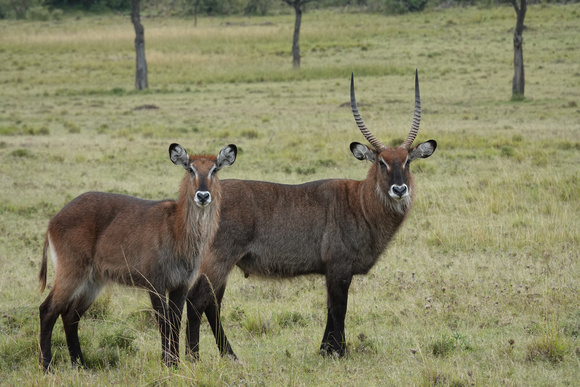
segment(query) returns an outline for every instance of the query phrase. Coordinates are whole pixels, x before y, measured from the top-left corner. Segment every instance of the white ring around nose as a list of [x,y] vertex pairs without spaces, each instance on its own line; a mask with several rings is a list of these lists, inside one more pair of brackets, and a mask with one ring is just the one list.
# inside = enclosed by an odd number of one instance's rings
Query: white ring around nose
[[194,200],[198,206],[206,206],[210,204],[212,200],[212,199],[211,195],[209,191],[197,191],[195,195]]

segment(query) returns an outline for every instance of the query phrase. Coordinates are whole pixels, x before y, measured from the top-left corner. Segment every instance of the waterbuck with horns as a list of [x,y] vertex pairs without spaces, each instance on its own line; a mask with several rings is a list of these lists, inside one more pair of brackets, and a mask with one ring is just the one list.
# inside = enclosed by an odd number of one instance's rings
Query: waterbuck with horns
[[223,167],[234,163],[237,152],[236,145],[229,145],[222,149],[216,157],[207,155],[189,156],[184,148],[177,144],[170,144],[169,155],[172,162],[185,168],[187,172],[182,180],[178,200],[151,201],[123,195],[98,192],[85,193],[70,202],[50,220],[46,236],[39,279],[42,293],[47,284],[47,252],[49,248],[55,265],[55,277],[52,289],[40,308],[40,339],[41,363],[45,370],[51,370],[51,338],[54,325],[60,314],[62,318],[68,348],[73,365],[84,365],[78,335],[79,320],[108,282],[113,282],[140,287],[147,290],[156,315],[162,342],[162,357],[167,365],[176,364],[179,360],[179,335],[182,310],[189,287],[199,266],[201,252],[213,238],[218,228],[219,211],[222,192],[216,173]]
[[202,259],[200,273],[188,295],[187,308],[189,353],[195,359],[199,359],[199,334],[201,317],[205,313],[222,356],[236,357],[227,339],[220,321],[220,310],[229,272],[237,265],[246,276],[255,275],[265,277],[285,278],[310,274],[325,275],[327,294],[327,322],[320,348],[320,354],[344,356],[345,352],[345,318],[349,288],[353,275],[367,273],[378,260],[410,211],[414,188],[410,165],[414,159],[431,157],[437,146],[433,139],[411,148],[419,128],[420,118],[420,103],[418,77],[415,73],[415,110],[411,131],[401,146],[390,148],[385,146],[368,130],[359,114],[354,93],[354,81],[351,77],[351,105],[355,120],[360,130],[373,147],[354,142],[349,147],[356,159],[371,161],[371,166],[365,181],[338,179],[315,181],[299,185],[287,185],[256,181],[226,180],[222,182],[223,198],[218,233]]

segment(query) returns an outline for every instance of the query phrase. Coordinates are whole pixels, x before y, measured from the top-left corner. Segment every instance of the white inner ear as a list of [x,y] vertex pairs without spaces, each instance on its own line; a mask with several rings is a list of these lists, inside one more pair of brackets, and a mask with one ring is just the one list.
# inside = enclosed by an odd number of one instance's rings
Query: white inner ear
[[419,145],[421,146],[417,147],[421,150],[421,155],[429,155],[433,153],[434,151],[434,149],[431,143],[430,142],[426,142]]
[[217,163],[218,169],[220,169],[225,166],[229,166],[233,164],[235,160],[235,156],[236,156],[231,147],[228,146],[223,149],[219,152]]
[[361,146],[356,146],[353,150],[353,155],[358,159],[364,159],[365,157],[364,152],[361,148]]
[[352,151],[353,154],[357,159],[364,160],[374,161],[374,153],[371,151],[365,146],[361,144],[357,144]]
[[412,152],[411,156],[411,160],[418,158],[424,158],[429,156],[434,152],[434,148],[430,142],[426,142],[421,144],[415,148]]
[[180,146],[176,146],[173,150],[171,156],[171,160],[177,165],[181,165],[186,169],[188,169],[189,163],[189,157],[185,149]]
[[181,146],[177,146],[172,150],[171,154],[171,158],[174,163],[181,162],[179,163],[183,163],[183,160],[186,153],[182,147]]

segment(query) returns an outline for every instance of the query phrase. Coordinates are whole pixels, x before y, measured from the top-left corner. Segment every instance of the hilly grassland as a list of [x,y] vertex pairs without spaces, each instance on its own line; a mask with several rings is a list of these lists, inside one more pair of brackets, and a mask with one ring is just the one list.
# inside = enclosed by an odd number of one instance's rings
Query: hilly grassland
[[[393,17],[336,11],[309,12],[304,15],[301,35],[302,69],[292,70],[290,48],[294,20],[291,14],[258,18],[202,18],[194,29],[192,19],[144,18],[150,90],[134,91],[134,32],[128,17],[120,15],[76,17],[56,22],[0,22],[0,384],[7,385],[454,385],[575,385],[580,379],[580,224],[580,4],[529,7],[524,34],[525,101],[510,102],[515,14],[512,8],[459,8]],[[81,322],[80,334],[88,370],[72,370],[60,321],[54,331],[55,374],[45,376],[38,368],[38,307],[48,292],[39,296],[37,279],[47,222],[67,201],[88,190],[124,193],[150,199],[175,198],[183,171],[168,160],[167,147],[177,141],[191,153],[214,153],[230,142],[241,149],[235,166],[220,172],[221,177],[296,183],[329,178],[365,179],[369,165],[352,158],[348,147],[351,141],[363,141],[348,106],[350,73],[354,72],[359,108],[367,126],[386,144],[400,144],[410,130],[413,108],[413,78],[416,67],[420,76],[423,116],[417,143],[432,138],[439,142],[433,157],[413,163],[417,193],[412,214],[372,272],[352,281],[346,325],[349,356],[345,359],[323,358],[316,354],[326,321],[324,279],[315,276],[281,281],[244,278],[237,269],[232,272],[223,305],[223,323],[241,363],[220,359],[207,323],[202,326],[201,362],[184,361],[177,370],[161,365],[159,336],[144,291],[113,286],[106,290]],[[49,261],[49,284],[55,271]]]

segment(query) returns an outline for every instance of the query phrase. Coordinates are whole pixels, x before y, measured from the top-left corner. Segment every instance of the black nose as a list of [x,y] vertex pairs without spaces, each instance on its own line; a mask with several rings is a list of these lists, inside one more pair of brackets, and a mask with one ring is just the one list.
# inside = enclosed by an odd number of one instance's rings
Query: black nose
[[207,202],[210,196],[210,193],[206,191],[204,192],[197,192],[197,197],[199,201],[199,202],[203,203]]
[[402,197],[407,191],[407,185],[397,186],[393,185],[392,188],[393,192],[400,197]]

